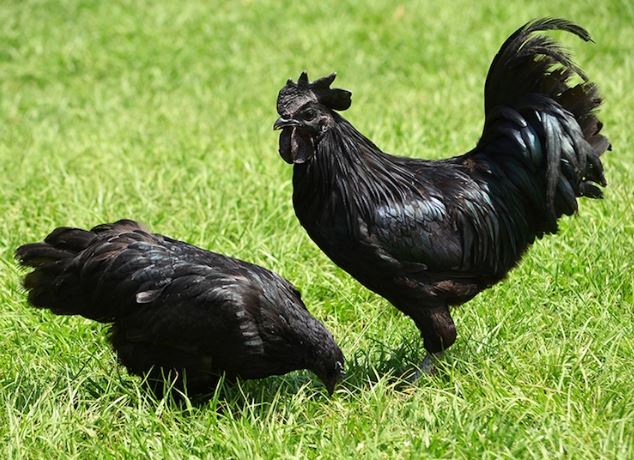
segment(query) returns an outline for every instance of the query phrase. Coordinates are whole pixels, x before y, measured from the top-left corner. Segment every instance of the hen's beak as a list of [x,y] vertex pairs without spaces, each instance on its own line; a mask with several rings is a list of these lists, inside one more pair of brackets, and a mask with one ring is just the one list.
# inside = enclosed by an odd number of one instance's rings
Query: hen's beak
[[334,392],[338,382],[338,379],[332,379],[334,380],[327,381],[323,381],[329,396],[332,396]]
[[332,376],[325,378],[320,377],[320,379],[326,388],[327,392],[328,392],[329,396],[332,396],[338,384],[342,381],[345,376],[345,374],[342,370],[339,375]]
[[298,126],[299,122],[293,119],[288,119],[281,117],[274,122],[273,128],[274,130],[278,130],[287,127],[294,126]]

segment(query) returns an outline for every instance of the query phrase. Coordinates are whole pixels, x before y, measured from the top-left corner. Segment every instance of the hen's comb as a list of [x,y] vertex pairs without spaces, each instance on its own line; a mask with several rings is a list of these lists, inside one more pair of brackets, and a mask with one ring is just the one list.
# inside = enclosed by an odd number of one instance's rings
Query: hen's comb
[[348,109],[351,104],[351,92],[346,90],[330,87],[336,77],[336,72],[329,75],[310,82],[307,74],[304,70],[300,75],[296,83],[290,79],[287,81],[286,86],[281,89],[278,96],[277,108],[280,115],[287,115],[293,112],[306,103],[310,101],[315,101],[324,105],[333,110],[342,111]]

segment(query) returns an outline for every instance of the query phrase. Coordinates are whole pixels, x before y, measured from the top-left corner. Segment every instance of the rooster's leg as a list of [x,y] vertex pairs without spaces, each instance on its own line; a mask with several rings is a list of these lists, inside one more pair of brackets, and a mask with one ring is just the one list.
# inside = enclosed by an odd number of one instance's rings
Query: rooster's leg
[[440,353],[429,353],[427,354],[419,367],[419,371],[418,372],[420,375],[425,374],[430,376],[434,374],[436,369],[436,365],[443,353],[439,352]]
[[422,362],[415,370],[406,380],[412,383],[414,383],[424,376],[434,376],[436,369],[436,364],[442,355],[442,351],[437,353],[428,353]]
[[412,381],[416,381],[423,375],[434,375],[436,364],[443,351],[450,347],[454,342],[456,338],[456,329],[447,305],[437,307],[431,307],[423,306],[418,309],[413,316],[416,324],[421,332],[427,354],[425,358],[418,369],[410,379]]

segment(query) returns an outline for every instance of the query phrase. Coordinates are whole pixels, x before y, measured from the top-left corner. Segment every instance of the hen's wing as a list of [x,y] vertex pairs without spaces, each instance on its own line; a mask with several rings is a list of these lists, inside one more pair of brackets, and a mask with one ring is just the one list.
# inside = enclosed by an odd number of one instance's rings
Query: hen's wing
[[[205,382],[222,371],[231,377],[258,378],[294,370],[303,364],[303,345],[300,339],[315,322],[308,313],[297,290],[286,280],[261,267],[207,251],[167,237],[146,234],[141,241],[134,241],[101,271],[98,292],[102,295],[126,296],[121,305],[127,305],[128,311],[120,313],[113,329],[112,342],[124,364],[135,373],[145,372],[153,365],[159,365],[165,369],[186,369],[191,383]],[[124,234],[118,238],[131,238]]]
[[261,355],[265,352],[262,327],[267,325],[262,311],[277,311],[281,308],[294,308],[305,309],[296,291],[288,282],[260,267],[223,256],[163,236],[137,230],[130,232],[100,235],[98,241],[82,255],[83,265],[81,275],[101,311],[109,311],[115,321],[114,344],[148,344],[214,359],[214,366],[229,370],[238,368],[248,356]]

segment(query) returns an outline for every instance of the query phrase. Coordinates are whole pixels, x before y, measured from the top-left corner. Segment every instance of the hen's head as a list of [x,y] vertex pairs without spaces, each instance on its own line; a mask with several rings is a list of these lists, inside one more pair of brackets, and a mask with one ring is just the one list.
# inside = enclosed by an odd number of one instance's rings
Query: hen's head
[[309,160],[314,154],[320,136],[335,124],[333,111],[343,111],[351,106],[351,92],[344,90],[330,87],[336,76],[335,72],[310,83],[306,72],[302,72],[296,83],[289,79],[284,87],[279,92],[277,102],[277,111],[280,116],[274,125],[274,129],[281,129],[279,145],[279,152],[283,159],[289,163],[301,164]]
[[335,342],[328,332],[329,337],[318,345],[318,349],[310,361],[309,368],[315,373],[325,386],[329,394],[332,395],[337,385],[344,375],[344,363],[345,359],[341,350]]

